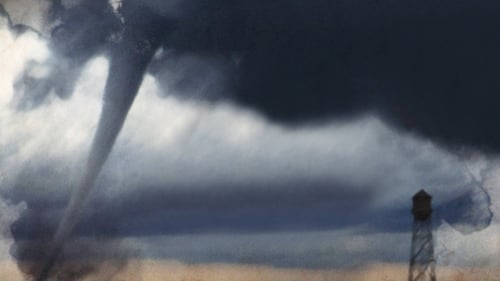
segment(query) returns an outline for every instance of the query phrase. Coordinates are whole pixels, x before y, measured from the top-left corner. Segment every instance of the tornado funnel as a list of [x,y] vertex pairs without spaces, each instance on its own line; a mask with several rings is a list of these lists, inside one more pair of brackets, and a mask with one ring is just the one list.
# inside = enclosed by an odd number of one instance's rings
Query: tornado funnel
[[146,52],[138,52],[133,48],[121,45],[111,54],[109,72],[106,84],[102,109],[97,128],[88,157],[84,173],[78,185],[73,191],[67,206],[43,261],[40,272],[37,276],[36,281],[46,281],[66,241],[71,234],[73,229],[78,222],[88,196],[91,191],[100,172],[113,147],[116,139],[123,126],[128,112],[133,102],[143,78],[146,67],[151,59],[153,50]]

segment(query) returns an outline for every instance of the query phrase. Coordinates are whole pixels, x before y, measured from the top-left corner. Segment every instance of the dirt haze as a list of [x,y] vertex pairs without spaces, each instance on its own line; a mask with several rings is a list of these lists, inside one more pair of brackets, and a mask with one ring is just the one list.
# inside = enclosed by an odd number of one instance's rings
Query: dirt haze
[[[109,272],[104,265],[101,270],[79,281],[345,281],[398,281],[407,279],[408,269],[407,264],[378,264],[365,267],[347,270],[321,270],[276,268],[265,266],[220,264],[187,264],[175,261],[155,260],[132,260],[119,272]],[[438,281],[495,281],[500,274],[500,268],[479,268],[438,268],[437,273]],[[0,281],[26,281],[13,261],[0,261]]]

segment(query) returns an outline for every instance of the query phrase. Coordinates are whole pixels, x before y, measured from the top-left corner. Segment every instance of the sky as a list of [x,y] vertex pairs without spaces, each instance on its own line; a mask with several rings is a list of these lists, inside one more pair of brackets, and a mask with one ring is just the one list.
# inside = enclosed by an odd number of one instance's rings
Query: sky
[[[500,196],[497,134],[493,126],[496,120],[494,92],[498,55],[491,52],[499,40],[491,38],[489,11],[470,3],[438,7],[426,0],[418,10],[410,10],[415,1],[404,7],[389,2],[372,11],[358,3],[335,2],[338,6],[317,14],[329,5],[325,0],[314,4],[273,2],[279,12],[273,14],[259,2],[239,6],[216,0],[224,7],[214,18],[214,6],[191,1],[181,7],[174,1],[167,1],[171,6],[158,10],[160,21],[153,23],[169,25],[171,18],[185,25],[164,38],[168,41],[155,56],[141,84],[121,132],[99,176],[65,254],[70,257],[137,257],[179,260],[196,263],[220,262],[306,268],[345,268],[379,262],[406,262],[409,257],[411,232],[411,196],[423,187],[433,196],[436,256],[440,265],[496,265],[500,254],[496,213]],[[1,231],[5,235],[0,249],[2,259],[16,258],[16,252],[25,242],[42,240],[58,223],[71,192],[81,175],[99,119],[111,54],[97,52],[81,63],[82,70],[70,95],[62,98],[52,91],[46,97],[30,96],[29,86],[18,82],[21,72],[32,63],[31,76],[44,78],[57,59],[59,50],[32,29],[16,33],[3,16],[0,28],[0,133],[0,159]],[[227,27],[235,10],[246,16],[251,28],[245,37]],[[395,38],[365,35],[368,20],[374,21],[374,35],[392,32]],[[198,35],[197,10],[210,28]],[[156,1],[132,2],[135,9],[157,5]],[[18,19],[33,24],[39,17],[26,13]],[[465,19],[478,19],[456,34]],[[415,41],[409,39],[406,28],[414,28]],[[139,37],[158,33],[146,27]],[[86,57],[87,48],[77,52],[77,58]],[[125,9],[122,16],[137,26]],[[402,22],[402,31],[388,19]],[[451,13],[450,23],[438,20]],[[94,29],[96,22],[83,21]],[[442,45],[434,45],[442,34]],[[429,16],[420,25],[422,14]],[[343,15],[331,21],[330,15]],[[206,43],[214,39],[216,47]]]

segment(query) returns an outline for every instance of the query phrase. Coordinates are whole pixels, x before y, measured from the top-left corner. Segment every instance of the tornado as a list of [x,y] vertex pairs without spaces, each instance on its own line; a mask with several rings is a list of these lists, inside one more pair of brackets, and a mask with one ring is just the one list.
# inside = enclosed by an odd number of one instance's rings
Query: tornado
[[96,180],[112,149],[126,119],[127,114],[135,98],[147,67],[154,52],[154,48],[137,50],[130,44],[121,43],[115,46],[115,50],[111,53],[109,71],[106,83],[102,108],[96,131],[87,160],[83,176],[76,187],[72,192],[71,197],[43,260],[40,272],[37,274],[36,281],[46,281],[66,241],[70,236],[80,217],[89,194],[95,185]]

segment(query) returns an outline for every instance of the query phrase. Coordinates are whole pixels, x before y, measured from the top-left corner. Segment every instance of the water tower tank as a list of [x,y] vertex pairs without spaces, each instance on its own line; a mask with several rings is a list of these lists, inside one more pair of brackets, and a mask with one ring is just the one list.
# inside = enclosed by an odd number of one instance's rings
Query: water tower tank
[[412,212],[414,216],[415,220],[425,220],[430,217],[430,216],[432,212],[431,204],[432,196],[429,195],[426,191],[422,189],[413,196],[413,205]]

